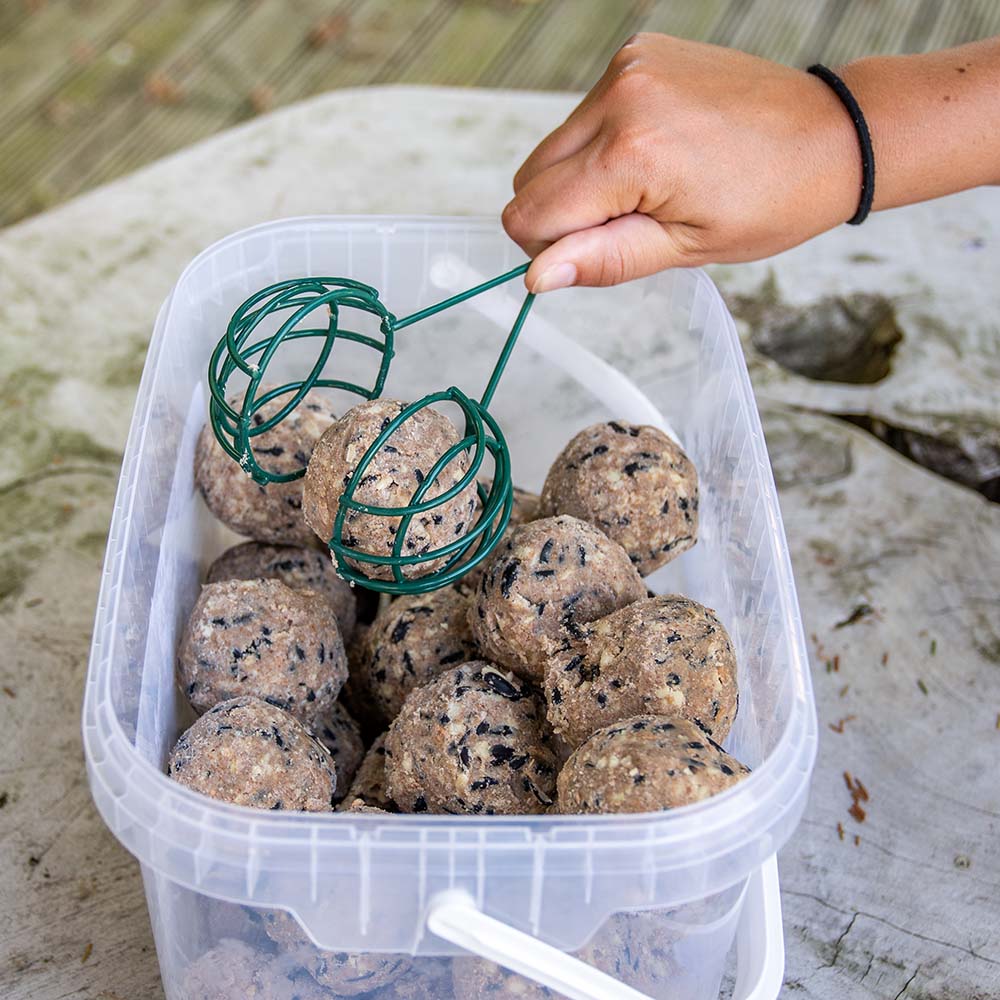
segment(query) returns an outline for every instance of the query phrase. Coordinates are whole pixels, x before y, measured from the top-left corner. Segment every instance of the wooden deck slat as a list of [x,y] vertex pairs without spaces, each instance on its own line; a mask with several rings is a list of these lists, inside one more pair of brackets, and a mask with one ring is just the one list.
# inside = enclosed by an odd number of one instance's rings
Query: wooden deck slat
[[[196,54],[212,49],[239,22],[247,5],[241,0],[226,0],[209,4],[192,4],[197,16],[162,18],[133,33],[137,48],[161,55],[131,73],[129,88],[102,90],[98,114],[74,129],[72,141],[59,158],[46,164],[44,169],[36,173],[35,180],[42,190],[75,193],[114,177],[215,131],[229,122],[225,117],[206,115],[207,95],[199,86],[205,68]],[[190,95],[175,106],[161,106],[147,96],[146,85],[153,74],[160,74]],[[192,67],[188,73],[181,72],[186,63]]]
[[798,4],[784,5],[758,2],[753,4],[726,44],[751,53],[794,65],[799,65],[810,57],[806,47],[810,44],[812,28],[825,9],[823,0],[803,0]]
[[719,45],[730,45],[731,41],[750,12],[755,0],[736,0],[729,6],[704,40]]
[[[87,6],[64,2],[49,4],[34,15],[25,15],[8,29],[0,26],[0,91],[6,98],[0,108],[0,129],[5,130],[44,107],[90,59],[110,50],[142,18],[150,15],[161,0],[152,0],[146,4],[126,3],[94,4]],[[5,0],[0,5],[2,11],[26,10],[25,6],[13,0]]]
[[887,53],[903,51],[902,47],[910,19],[917,5],[911,0],[885,0],[878,4],[859,11],[857,19],[843,19],[830,34],[819,55],[822,61],[831,65],[838,65],[864,53]]
[[[321,17],[339,19],[344,26],[344,33],[322,45],[310,42],[310,30],[300,25],[301,31],[292,34],[292,44],[284,47],[284,57],[278,65],[259,68],[253,85],[268,87],[276,105],[285,104],[330,88],[315,84],[317,80],[328,67],[343,60],[352,43],[363,13],[377,5],[362,0],[342,0],[335,4],[321,2],[317,5],[325,10],[312,22],[314,26]],[[281,29],[284,34],[288,29]]]
[[393,78],[393,66],[406,66],[413,57],[412,49],[432,34],[448,15],[447,4],[434,0],[423,2],[408,0],[364,0],[353,7],[345,34],[327,48],[306,56],[299,65],[290,67],[278,88],[279,101],[296,100],[302,94],[311,95],[342,87],[389,81]]
[[479,86],[491,87],[512,86],[509,82],[513,71],[524,49],[544,26],[547,20],[555,14],[559,4],[547,2],[529,5],[531,15],[521,23],[507,50],[486,64],[481,72],[475,78],[473,82]]
[[[412,26],[411,32],[401,39],[391,52],[387,51],[385,59],[381,60],[379,68],[372,78],[371,83],[382,84],[392,83],[402,74],[419,58],[422,51],[433,43],[439,32],[443,30],[454,12],[452,3],[442,0],[435,2],[429,1],[423,4],[415,3],[409,4],[408,11]],[[420,8],[426,8],[426,12],[422,12]],[[478,39],[470,44],[479,43]]]
[[700,3],[682,4],[654,4],[643,18],[639,27],[642,31],[660,32],[686,38],[712,40],[716,27],[729,9],[742,0],[704,0]]
[[[131,59],[123,65],[112,50],[81,69],[56,95],[72,108],[68,121],[58,123],[46,118],[40,109],[0,138],[0,218],[21,215],[84,189],[79,179],[86,171],[86,157],[92,149],[104,150],[108,145],[131,146],[139,109],[150,109],[142,91],[147,77],[190,39],[198,36],[241,8],[240,0],[173,0],[152,6],[150,16],[135,23],[118,42],[131,48]],[[66,179],[66,186],[50,187],[56,176]],[[124,108],[135,111],[131,116],[121,114]]]
[[[970,39],[961,37],[970,22],[979,20],[978,12],[972,4],[961,8],[953,5],[945,8],[927,38],[927,48],[939,48],[943,47],[938,43],[938,38],[952,38],[963,41]],[[980,37],[977,33],[973,31],[971,38]]]
[[585,47],[580,54],[580,83],[576,89],[585,89],[590,87],[601,77],[614,54],[629,37],[638,31],[643,30],[643,20],[653,6],[650,0],[633,0],[630,10],[625,13],[616,32],[611,30],[601,44]]
[[505,69],[505,77],[495,85],[532,89],[576,90],[588,88],[595,81],[590,59],[597,47],[603,47],[609,57],[630,34],[630,26],[635,25],[634,5],[626,3],[607,4],[590,0],[548,0],[541,10],[548,8],[548,16],[540,18],[535,28],[521,44]]
[[496,56],[506,50],[512,38],[530,18],[531,8],[525,4],[514,8],[490,4],[468,3],[457,5],[438,32],[429,38],[426,46],[412,52],[412,57],[395,78],[399,83],[427,83],[445,85],[463,85],[473,78]]
[[3,39],[17,31],[28,18],[28,12],[26,6],[13,3],[0,4],[0,39]]
[[[698,0],[285,0],[56,0],[34,5],[18,0],[0,1],[0,226],[131,170],[261,111],[338,87],[395,82],[566,90],[585,89],[597,79],[615,49],[635,30],[659,31],[733,46],[797,66],[820,60],[834,65],[866,53],[924,50],[1000,33],[1000,1],[991,0]],[[151,102],[143,87],[152,73],[162,73],[180,87],[184,96],[175,104]],[[309,44],[309,30],[324,17],[340,17],[325,45]],[[250,101],[256,87],[263,102]]]
[[932,31],[942,12],[946,8],[937,0],[921,0],[919,4],[914,4],[915,12],[902,43],[903,51],[911,52],[923,50]]
[[[307,49],[305,31],[299,36],[280,30],[285,12],[271,4],[257,4],[245,12],[231,11],[208,33],[193,36],[174,58],[163,66],[163,73],[182,88],[186,96],[176,105],[150,105],[143,94],[132,94],[121,113],[135,121],[133,140],[125,150],[109,149],[89,167],[96,183],[135,169],[154,155],[163,155],[187,143],[201,139],[255,114],[250,95],[257,86],[263,86],[286,65],[295,63]],[[298,0],[298,11],[310,15],[311,23],[332,12],[329,0]]]
[[927,48],[939,48],[971,41],[1000,33],[1000,4],[993,0],[969,0],[965,3],[947,5],[927,41]]

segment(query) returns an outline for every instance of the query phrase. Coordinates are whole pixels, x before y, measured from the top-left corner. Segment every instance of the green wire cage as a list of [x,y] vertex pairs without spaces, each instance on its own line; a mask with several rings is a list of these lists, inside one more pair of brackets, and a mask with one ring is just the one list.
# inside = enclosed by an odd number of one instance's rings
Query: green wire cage
[[[391,594],[424,593],[454,582],[493,552],[508,524],[513,502],[513,484],[509,448],[489,407],[535,298],[527,293],[483,393],[477,401],[455,386],[432,393],[407,406],[385,426],[363,455],[339,499],[332,535],[327,541],[340,575],[350,582]],[[307,463],[290,472],[272,473],[260,465],[253,442],[286,419],[314,387],[341,390],[367,401],[381,397],[393,357],[397,332],[526,273],[527,263],[489,280],[400,319],[387,310],[373,287],[345,278],[312,277],[285,280],[259,290],[237,308],[210,359],[208,378],[210,392],[209,417],[215,436],[224,450],[261,486],[298,479],[305,474]],[[464,418],[464,436],[439,457],[404,507],[379,507],[357,501],[356,491],[374,457],[403,424],[424,408],[445,403],[457,404]],[[403,555],[403,545],[411,520],[449,502],[475,482],[480,514],[459,538],[428,551]],[[391,553],[374,554],[345,543],[344,522],[351,511],[398,520]],[[306,377],[264,389],[265,374],[283,344],[301,340],[319,341],[320,352]],[[352,342],[379,353],[378,368],[371,386],[333,377],[326,372],[337,341]],[[427,497],[442,471],[464,454],[468,464],[460,480],[434,497]],[[342,326],[353,309],[376,317],[379,333],[361,333]],[[238,409],[227,391],[229,380],[239,371],[249,379]],[[254,339],[264,321],[273,318],[281,322],[274,333]],[[493,460],[492,479],[487,485],[478,479],[488,453]],[[277,400],[281,404],[267,418],[257,412]],[[388,567],[391,580],[372,577],[375,568]],[[325,313],[322,326],[314,318]]]

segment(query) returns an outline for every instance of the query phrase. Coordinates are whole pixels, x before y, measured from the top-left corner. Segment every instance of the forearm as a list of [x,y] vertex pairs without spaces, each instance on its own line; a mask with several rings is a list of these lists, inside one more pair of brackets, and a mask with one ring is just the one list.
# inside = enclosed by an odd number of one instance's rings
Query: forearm
[[880,56],[861,59],[837,70],[855,95],[867,119],[872,136],[876,168],[874,210],[918,202],[984,184],[1000,184],[1000,37],[928,54],[905,56]]

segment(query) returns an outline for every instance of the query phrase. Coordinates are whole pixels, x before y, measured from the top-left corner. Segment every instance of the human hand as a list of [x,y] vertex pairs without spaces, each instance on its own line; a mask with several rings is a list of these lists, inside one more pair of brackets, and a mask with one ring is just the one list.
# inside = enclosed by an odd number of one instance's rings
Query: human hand
[[843,106],[827,85],[807,73],[737,51],[656,34],[635,35],[615,56],[605,74],[563,125],[537,147],[514,177],[515,196],[503,212],[504,229],[534,260],[526,276],[527,288],[538,292],[568,285],[611,285],[670,267],[753,260],[792,247],[850,218],[857,209],[861,183],[861,166],[856,132]]

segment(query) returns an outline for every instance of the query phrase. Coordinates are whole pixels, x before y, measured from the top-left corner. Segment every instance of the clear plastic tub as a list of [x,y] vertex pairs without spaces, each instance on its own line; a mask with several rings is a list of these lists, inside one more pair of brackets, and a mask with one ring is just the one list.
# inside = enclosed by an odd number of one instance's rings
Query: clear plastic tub
[[[413,956],[411,971],[373,997],[452,996],[449,958],[467,948],[497,958],[571,996],[714,998],[739,927],[737,996],[763,998],[778,993],[783,960],[774,854],[790,836],[803,810],[816,748],[815,712],[793,580],[765,445],[738,339],[723,301],[703,272],[675,271],[611,290],[570,290],[539,299],[492,406],[509,439],[517,484],[537,489],[552,458],[573,433],[592,421],[618,417],[662,423],[678,435],[700,471],[700,542],[649,580],[657,592],[680,591],[716,609],[732,635],[740,663],[741,710],[726,747],[754,769],[750,778],[715,798],[665,814],[592,817],[493,817],[266,814],[206,799],[170,781],[163,772],[170,746],[191,717],[174,681],[175,647],[207,563],[234,540],[209,516],[192,485],[192,453],[205,410],[204,380],[208,358],[232,311],[247,295],[270,282],[301,275],[347,275],[375,285],[391,311],[402,316],[521,259],[494,223],[464,219],[315,217],[271,223],[232,235],[200,254],[184,272],[159,314],[138,394],[109,537],[84,706],[84,740],[92,794],[109,828],[140,861],[167,998],[246,995],[239,983],[196,994],[192,978],[212,964],[205,952],[237,958],[240,970],[312,985],[299,967],[348,953]],[[505,286],[400,334],[386,394],[410,399],[453,384],[474,395],[485,383],[521,291]],[[304,932],[296,948],[276,948],[263,926],[280,909],[294,915]],[[552,996],[526,980],[508,979],[493,996]],[[363,976],[327,994],[361,993],[376,981]],[[340,361],[360,372],[372,361],[361,353]]]

